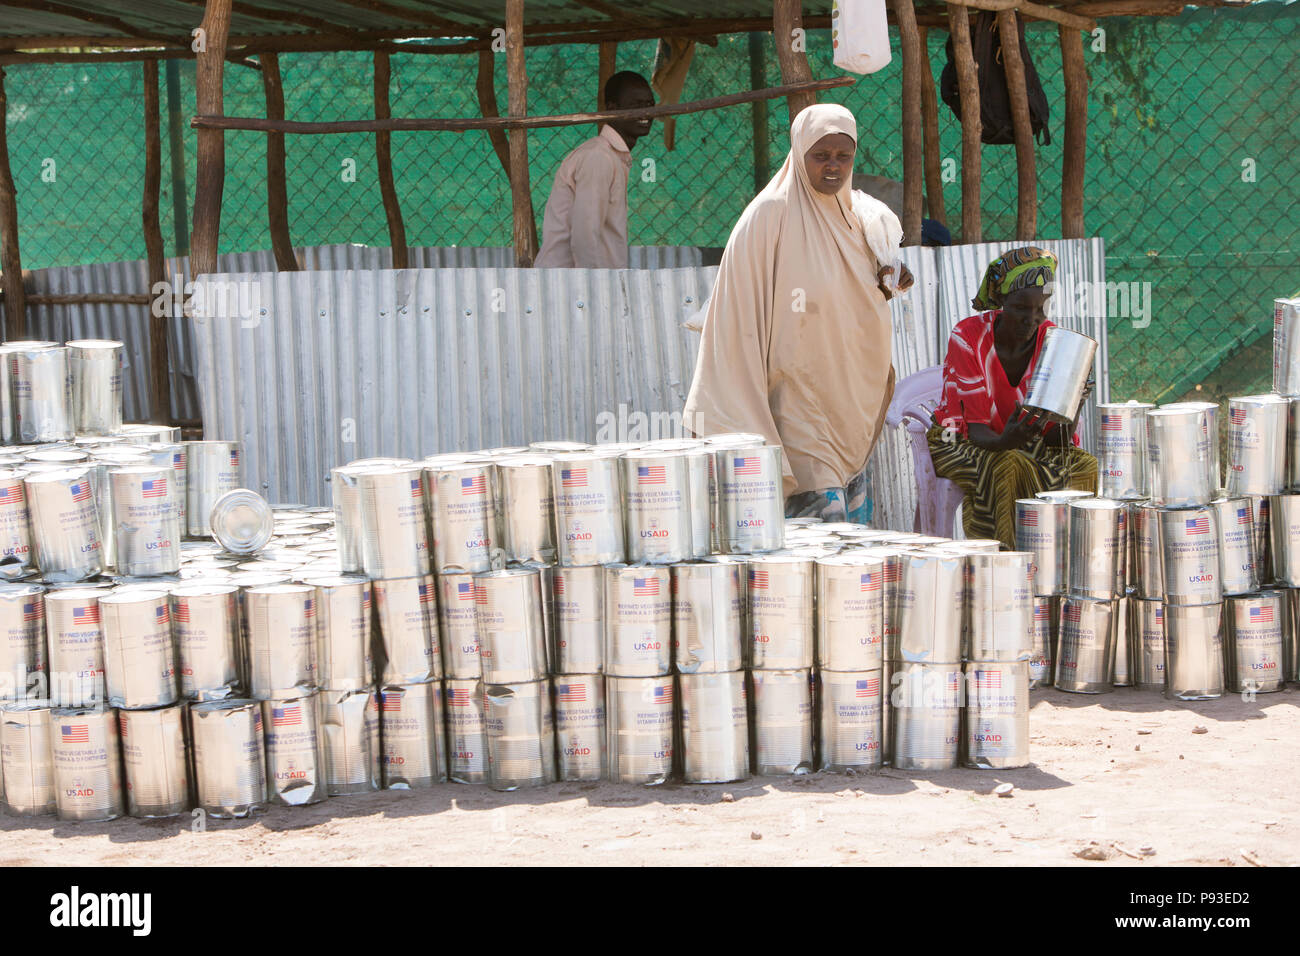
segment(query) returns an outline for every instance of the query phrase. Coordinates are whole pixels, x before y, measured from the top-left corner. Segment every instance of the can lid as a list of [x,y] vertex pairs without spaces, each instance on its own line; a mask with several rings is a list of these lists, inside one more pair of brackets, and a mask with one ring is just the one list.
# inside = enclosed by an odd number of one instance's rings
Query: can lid
[[235,593],[238,589],[235,585],[215,582],[209,583],[196,583],[174,586],[169,593],[175,597],[193,597],[227,595]]
[[713,446],[740,447],[746,447],[754,445],[762,445],[766,443],[765,436],[754,433],[719,433],[701,437],[706,444]]
[[209,517],[209,521],[215,538],[227,551],[237,554],[251,554],[262,549],[271,540],[273,519],[270,507],[262,496],[248,489],[235,489],[223,495],[213,504]]
[[67,347],[71,349],[94,350],[102,349],[111,350],[124,348],[123,342],[115,340],[83,339],[71,340],[66,342]]
[[144,604],[155,601],[166,601],[168,597],[168,592],[147,585],[139,584],[120,586],[99,599],[99,604],[130,604],[137,603]]

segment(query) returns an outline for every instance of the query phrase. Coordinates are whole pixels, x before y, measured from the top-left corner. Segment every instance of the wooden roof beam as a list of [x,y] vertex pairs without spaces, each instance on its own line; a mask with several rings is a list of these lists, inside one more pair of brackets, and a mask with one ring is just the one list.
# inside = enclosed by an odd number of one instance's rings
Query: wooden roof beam
[[131,38],[167,44],[177,44],[181,38],[138,28],[117,17],[107,14],[88,12],[77,7],[47,0],[0,0],[0,6],[54,14],[108,28]]
[[1050,21],[1062,25],[1089,32],[1096,28],[1096,21],[1081,15],[1025,0],[951,0],[952,3],[982,10],[998,12],[1010,10],[1037,19]]

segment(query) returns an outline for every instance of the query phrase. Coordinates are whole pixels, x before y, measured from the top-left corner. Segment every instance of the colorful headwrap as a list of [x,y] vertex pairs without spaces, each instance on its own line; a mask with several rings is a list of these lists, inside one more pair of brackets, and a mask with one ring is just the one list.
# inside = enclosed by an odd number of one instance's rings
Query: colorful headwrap
[[986,311],[1000,308],[1006,296],[1015,291],[1033,286],[1043,286],[1053,281],[1058,263],[1056,257],[1049,251],[1034,246],[1027,246],[1010,250],[1004,253],[988,266],[972,304],[977,310]]

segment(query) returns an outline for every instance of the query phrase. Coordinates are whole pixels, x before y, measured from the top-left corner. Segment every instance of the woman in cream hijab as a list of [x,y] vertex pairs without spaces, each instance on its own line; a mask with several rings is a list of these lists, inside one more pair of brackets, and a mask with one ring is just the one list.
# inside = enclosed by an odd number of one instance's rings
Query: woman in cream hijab
[[[696,369],[684,411],[684,423],[698,435],[722,432],[755,432],[784,447],[784,488],[787,516],[819,515],[828,520],[868,520],[871,509],[865,469],[892,395],[891,326],[883,282],[902,238],[898,218],[881,203],[850,188],[857,127],[852,114],[840,105],[813,105],[800,112],[791,127],[791,150],[779,172],[745,210],[729,238],[705,316]],[[907,288],[912,277],[904,271],[899,288]]]

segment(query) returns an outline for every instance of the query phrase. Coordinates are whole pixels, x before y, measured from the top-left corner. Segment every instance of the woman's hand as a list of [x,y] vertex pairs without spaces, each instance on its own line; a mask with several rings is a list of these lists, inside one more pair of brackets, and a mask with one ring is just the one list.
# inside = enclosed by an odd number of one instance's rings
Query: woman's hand
[[1036,426],[1035,418],[1029,415],[1021,405],[1017,404],[1016,408],[1009,420],[1000,437],[1000,445],[1002,450],[1021,449],[1036,438],[1039,430]]
[[[878,287],[887,300],[891,299],[895,294],[895,290],[891,288],[887,280],[892,276],[894,270],[892,265],[884,265],[877,272]],[[907,292],[914,285],[914,277],[906,265],[900,263],[900,273],[897,284],[897,293]]]

